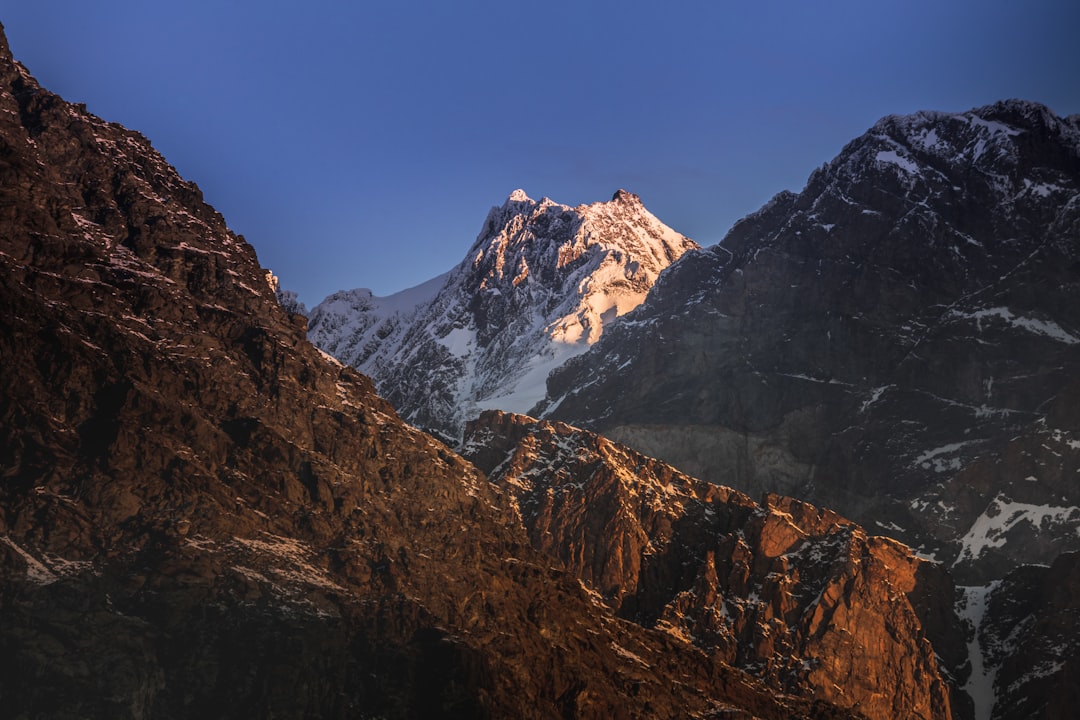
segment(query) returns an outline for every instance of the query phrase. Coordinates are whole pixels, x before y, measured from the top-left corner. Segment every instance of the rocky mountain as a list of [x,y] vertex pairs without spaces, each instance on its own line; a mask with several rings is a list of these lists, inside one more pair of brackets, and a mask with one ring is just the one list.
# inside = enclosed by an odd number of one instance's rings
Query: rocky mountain
[[[995,692],[978,707],[980,717],[1067,717],[1060,700],[1080,692],[1066,661],[1077,635],[1063,618],[1076,611],[1056,592],[1044,566],[1060,567],[1059,554],[1080,549],[1080,383],[1080,117],[1061,118],[1036,103],[1008,101],[962,113],[929,113],[885,118],[810,177],[801,194],[781,193],[760,211],[738,223],[719,245],[686,258],[662,276],[644,304],[608,331],[594,348],[551,374],[547,398],[534,412],[588,427],[704,478],[752,492],[779,491],[834,508],[873,530],[903,540],[947,565],[963,584],[961,606],[989,645],[988,656],[972,636],[973,683]],[[1034,675],[1021,669],[1041,651],[1048,653]],[[1009,618],[1026,620],[1027,634],[1013,635]]]
[[929,113],[885,118],[812,175],[801,194],[784,193],[736,226],[719,245],[687,258],[663,275],[646,302],[606,334],[592,351],[553,373],[540,413],[602,432],[703,478],[728,482],[747,491],[779,491],[828,505],[874,529],[888,532],[951,565],[969,583],[998,578],[1020,562],[1048,562],[1061,551],[1080,548],[1080,433],[1075,401],[1080,367],[1080,150],[1080,120],[1058,117],[1040,104],[1012,101],[957,114]]
[[[489,411],[467,426],[464,454],[512,497],[534,547],[560,561],[620,616],[692,644],[760,677],[775,690],[823,699],[877,718],[925,718],[949,716],[951,701],[943,661],[967,676],[967,655],[961,621],[950,612],[954,587],[942,567],[914,556],[910,549],[889,538],[869,536],[864,529],[829,511],[769,493],[758,503],[738,491],[689,477],[671,467],[594,434],[563,424]],[[955,702],[965,709],[971,702],[954,687]]]
[[326,357],[305,340],[305,319],[282,309],[253,250],[140,135],[98,118],[46,91],[13,58],[0,32],[0,304],[0,622],[0,690],[5,716],[15,718],[353,718],[357,717],[852,718],[865,716],[827,699],[782,693],[682,635],[631,623],[530,543],[514,498],[438,441],[404,424],[363,375]]
[[1013,720],[1035,717],[1069,717],[1075,715],[1080,695],[1076,681],[1076,667],[1080,650],[1080,554],[1064,553],[1048,566],[1024,565],[984,588],[971,588],[966,595],[979,622],[976,649],[983,673],[982,682],[993,687],[998,699],[992,717]]
[[320,348],[373,377],[378,388],[407,420],[450,437],[460,437],[464,422],[486,407],[523,412],[543,398],[547,375],[570,358],[581,354],[599,339],[611,321],[640,305],[661,271],[698,245],[667,227],[646,210],[637,196],[620,189],[610,201],[572,208],[544,198],[537,202],[518,189],[499,207],[492,208],[479,235],[461,263],[446,275],[388,298],[376,298],[367,290],[346,291],[329,297],[312,310],[309,337]]

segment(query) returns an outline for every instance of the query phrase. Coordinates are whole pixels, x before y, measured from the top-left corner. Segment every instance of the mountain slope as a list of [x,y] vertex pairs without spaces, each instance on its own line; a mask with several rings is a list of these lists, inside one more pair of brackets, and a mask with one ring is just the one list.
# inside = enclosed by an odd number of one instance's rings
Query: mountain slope
[[0,317],[0,633],[0,695],[11,717],[90,718],[299,717],[703,717],[726,712],[768,718],[853,716],[828,704],[781,696],[685,643],[622,621],[529,545],[507,499],[473,467],[438,442],[402,423],[363,375],[329,360],[306,341],[303,319],[282,310],[253,251],[143,138],[46,93],[12,57],[0,32]]
[[[1058,552],[1080,546],[1080,495],[1071,479],[1080,459],[1080,429],[1071,404],[1080,365],[1080,130],[1076,118],[1061,119],[1039,104],[1010,101],[960,114],[928,113],[884,119],[811,176],[802,194],[782,193],[759,212],[738,223],[722,244],[687,258],[663,277],[643,305],[612,330],[588,353],[552,374],[542,413],[605,433],[704,478],[730,481],[742,489],[783,491],[827,505],[948,561],[968,582],[994,578],[1021,562],[1048,562]],[[982,541],[964,538],[985,528],[996,504],[1022,512]]]
[[[760,504],[733,490],[691,478],[664,464],[588,432],[570,426],[490,411],[468,424],[464,454],[514,497],[533,546],[560,561],[623,617],[681,638],[758,676],[778,690],[829,700],[874,718],[949,717],[951,703],[939,656],[962,671],[966,656],[960,621],[946,610],[952,603],[952,584],[939,567],[915,557],[908,548],[886,538],[868,536],[863,529],[833,513],[787,498],[767,494]],[[932,648],[923,632],[935,634]]]
[[663,225],[643,207],[638,196],[619,190],[611,201],[571,208],[545,198],[536,203],[518,189],[501,206],[491,210],[478,237],[461,264],[445,276],[390,298],[374,298],[365,290],[336,293],[312,310],[310,338],[321,348],[370,375],[379,389],[410,422],[458,437],[464,422],[485,407],[524,412],[542,398],[547,374],[597,341],[611,321],[635,308],[641,302],[661,271],[697,245]]
[[981,595],[983,606],[978,629],[977,640],[987,683],[993,686],[997,697],[992,716],[1004,720],[1020,720],[1033,717],[1067,718],[1075,715],[1076,701],[1080,699],[1080,688],[1075,680],[1077,659],[1080,655],[1080,553],[1064,553],[1048,566],[1023,566],[985,588],[967,588],[967,597],[973,601]]

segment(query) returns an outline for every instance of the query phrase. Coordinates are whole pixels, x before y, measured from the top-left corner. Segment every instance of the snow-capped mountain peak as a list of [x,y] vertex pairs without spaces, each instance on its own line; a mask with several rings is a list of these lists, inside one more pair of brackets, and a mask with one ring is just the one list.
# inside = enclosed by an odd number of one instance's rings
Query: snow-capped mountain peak
[[349,300],[356,291],[334,294],[312,311],[311,338],[316,344],[370,374],[406,418],[456,435],[462,423],[483,408],[525,412],[544,396],[547,374],[600,339],[606,325],[640,305],[661,271],[697,245],[651,215],[636,195],[620,189],[610,201],[572,207],[544,198],[535,202],[522,190],[514,190],[503,204],[492,208],[465,259],[439,282],[423,285],[435,291],[407,309],[387,315],[369,294]]

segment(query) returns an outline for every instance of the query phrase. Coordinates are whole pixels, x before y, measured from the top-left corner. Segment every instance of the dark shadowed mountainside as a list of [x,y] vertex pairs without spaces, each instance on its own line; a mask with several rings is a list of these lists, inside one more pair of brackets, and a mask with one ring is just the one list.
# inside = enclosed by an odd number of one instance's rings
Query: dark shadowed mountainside
[[792,494],[836,509],[871,528],[891,534],[950,564],[966,583],[997,579],[1021,562],[1049,562],[1061,551],[1080,549],[1080,427],[1075,413],[1080,359],[1080,125],[1035,103],[1009,101],[959,114],[930,113],[885,118],[814,174],[800,194],[783,193],[757,213],[739,222],[721,244],[683,259],[663,275],[641,307],[608,330],[594,349],[551,375],[543,415],[597,430],[706,479],[732,483],[740,489]]
[[0,398],[0,697],[6,718],[692,717],[841,718],[854,715],[827,702],[783,695],[684,640],[620,619],[574,577],[531,548],[509,497],[446,447],[402,422],[364,376],[325,357],[306,341],[304,319],[282,310],[253,250],[140,135],[98,118],[40,88],[0,39]]

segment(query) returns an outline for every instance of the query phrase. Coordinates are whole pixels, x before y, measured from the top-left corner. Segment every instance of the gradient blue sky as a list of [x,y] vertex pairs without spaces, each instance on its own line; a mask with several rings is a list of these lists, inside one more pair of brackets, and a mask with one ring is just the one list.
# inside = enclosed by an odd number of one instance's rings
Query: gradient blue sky
[[581,0],[577,2],[379,1],[375,2],[193,0],[171,3],[144,0],[0,0],[0,17],[14,52],[45,87],[144,134],[256,248],[261,260],[310,306],[338,288],[369,287],[382,295],[422,282],[461,261],[488,212],[516,188],[568,204],[606,200],[620,186],[637,193],[660,219],[706,246],[719,241],[732,224],[783,189],[800,190],[809,174],[884,115],[927,109],[959,111],[1013,97],[1042,101],[1061,116],[1080,112],[1080,3],[1070,0],[979,0],[687,2]]

